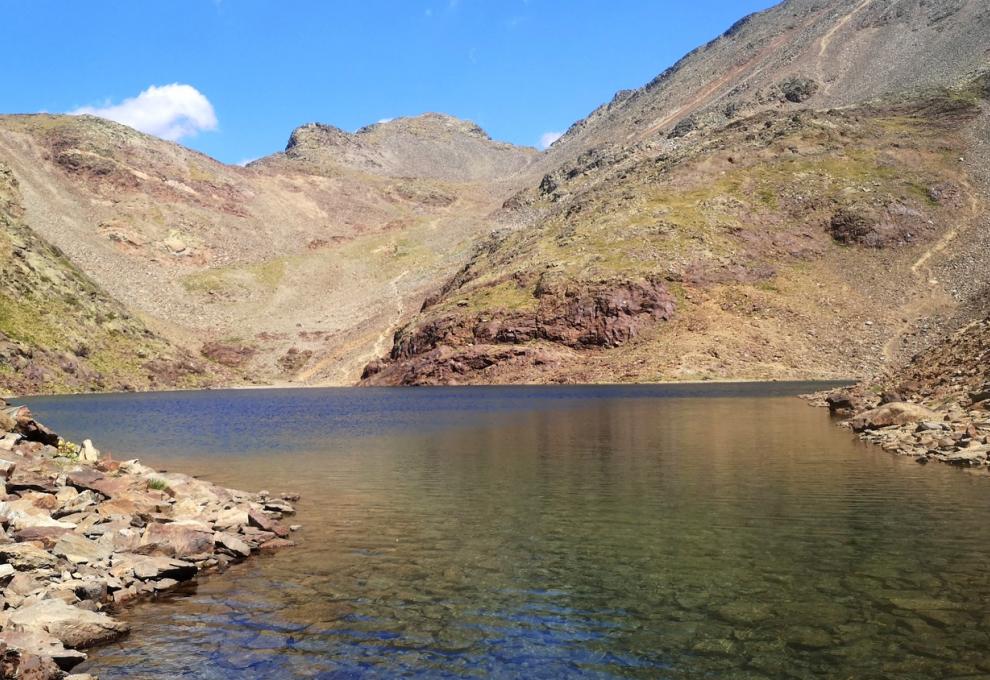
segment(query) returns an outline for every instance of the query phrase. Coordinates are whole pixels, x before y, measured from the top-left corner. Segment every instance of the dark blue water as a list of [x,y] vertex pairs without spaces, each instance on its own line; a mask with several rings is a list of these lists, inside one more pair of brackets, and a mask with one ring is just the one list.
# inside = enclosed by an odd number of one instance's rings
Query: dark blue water
[[91,436],[103,450],[243,488],[299,492],[299,547],[250,561],[167,601],[142,604],[124,615],[135,625],[132,638],[94,652],[85,669],[104,678],[568,677],[715,678],[888,678],[987,677],[990,673],[990,528],[989,479],[941,466],[921,466],[859,443],[821,412],[790,396],[812,388],[799,384],[697,386],[275,390],[73,397],[29,400],[39,416],[73,439]]
[[120,451],[138,454],[172,455],[179,444],[182,453],[218,455],[285,450],[321,449],[330,435],[342,438],[437,431],[530,413],[570,410],[609,400],[689,399],[794,396],[836,383],[779,382],[775,383],[714,383],[671,385],[468,387],[445,388],[375,388],[277,389],[77,395],[20,399],[41,414],[48,423],[69,439],[81,439],[99,433],[101,441]]

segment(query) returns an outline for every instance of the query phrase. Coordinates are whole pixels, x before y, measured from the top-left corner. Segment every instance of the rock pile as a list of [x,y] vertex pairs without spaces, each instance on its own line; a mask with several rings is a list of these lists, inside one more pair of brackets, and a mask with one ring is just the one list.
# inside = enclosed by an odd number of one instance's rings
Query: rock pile
[[917,462],[924,464],[935,461],[966,467],[990,467],[990,393],[978,392],[925,405],[900,401],[889,401],[873,408],[868,408],[877,398],[866,395],[859,387],[818,396],[821,403],[828,406],[834,415],[851,416],[842,423],[859,434],[860,438],[872,442],[893,453],[914,457]]
[[226,567],[255,553],[291,546],[290,530],[281,520],[294,512],[291,496],[274,497],[265,491],[254,494],[223,488],[182,474],[158,472],[135,461],[115,461],[103,456],[88,440],[82,447],[64,441],[34,419],[26,407],[10,407],[0,399],[0,677],[39,680],[70,677],[65,673],[87,657],[79,650],[114,640],[128,633],[128,626],[105,613],[135,598],[154,596],[202,573]]
[[990,317],[969,324],[941,342],[914,356],[910,362],[891,373],[843,390],[812,396],[814,401],[829,408],[833,415],[849,419],[845,422],[864,439],[874,442],[895,453],[912,456],[920,463],[938,461],[965,467],[990,467]]

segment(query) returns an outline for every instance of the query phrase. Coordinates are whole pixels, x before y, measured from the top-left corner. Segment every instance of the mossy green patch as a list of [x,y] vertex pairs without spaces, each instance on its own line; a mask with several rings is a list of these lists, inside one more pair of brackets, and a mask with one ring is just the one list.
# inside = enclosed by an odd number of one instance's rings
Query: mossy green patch
[[494,285],[482,286],[466,292],[464,296],[454,299],[459,303],[462,299],[467,301],[467,309],[471,311],[498,309],[508,311],[534,311],[538,306],[538,301],[531,289],[523,288],[514,281],[504,281]]
[[66,326],[70,327],[74,320],[69,314],[62,315],[54,314],[49,302],[42,302],[29,299],[15,299],[0,292],[0,331],[12,339],[45,349],[67,349],[67,330]]

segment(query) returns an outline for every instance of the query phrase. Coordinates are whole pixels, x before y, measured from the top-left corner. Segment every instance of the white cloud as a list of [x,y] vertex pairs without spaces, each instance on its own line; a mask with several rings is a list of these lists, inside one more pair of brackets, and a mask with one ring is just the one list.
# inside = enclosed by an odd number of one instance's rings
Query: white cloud
[[244,167],[256,160],[258,160],[258,157],[254,157],[252,158],[248,158],[244,159],[237,163],[238,166]]
[[135,97],[126,99],[120,103],[99,107],[82,107],[70,112],[74,115],[91,114],[127,125],[140,131],[173,141],[217,128],[218,123],[213,106],[205,96],[195,88],[186,84],[173,83],[161,86],[151,86]]
[[539,148],[544,149],[548,148],[562,136],[562,132],[550,131],[542,134],[539,141]]
[[378,124],[383,124],[391,122],[394,118],[382,118],[377,121]]

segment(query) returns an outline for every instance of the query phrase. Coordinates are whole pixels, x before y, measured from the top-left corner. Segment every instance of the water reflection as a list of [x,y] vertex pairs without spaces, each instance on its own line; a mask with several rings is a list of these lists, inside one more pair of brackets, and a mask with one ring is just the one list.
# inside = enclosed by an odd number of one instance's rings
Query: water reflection
[[[748,678],[977,676],[990,673],[990,608],[988,480],[945,468],[927,469],[857,443],[819,412],[792,398],[759,396],[758,385],[731,392],[690,393],[690,398],[627,388],[503,390],[330,391],[317,402],[310,392],[232,393],[114,398],[142,416],[100,423],[99,443],[138,452],[157,465],[192,471],[233,486],[300,491],[300,547],[245,564],[177,598],[136,608],[128,614],[136,629],[131,639],[96,652],[88,668],[105,679],[146,677],[265,678],[369,675],[443,677],[719,677]],[[62,429],[91,425],[106,400],[42,400],[33,407]],[[215,429],[220,455],[203,455],[209,439],[176,449],[184,430],[206,417]]]

